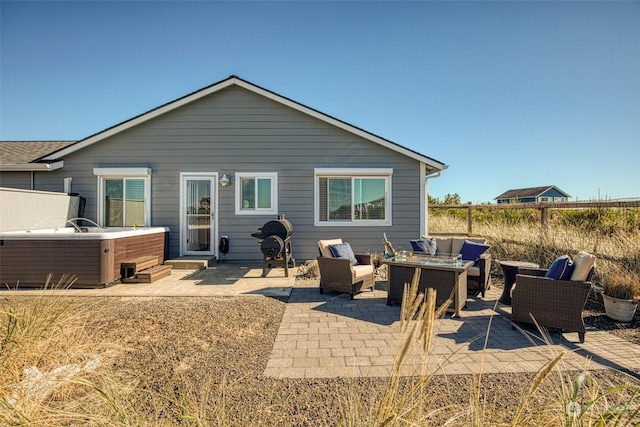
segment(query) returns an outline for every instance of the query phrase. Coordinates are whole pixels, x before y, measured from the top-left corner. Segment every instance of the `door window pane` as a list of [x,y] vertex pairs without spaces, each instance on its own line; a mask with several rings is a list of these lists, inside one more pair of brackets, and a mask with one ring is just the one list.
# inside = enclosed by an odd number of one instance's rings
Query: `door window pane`
[[186,238],[185,247],[186,251],[196,251],[211,252],[212,216],[213,213],[211,204],[212,192],[211,178],[205,179],[190,179],[186,180],[186,231],[182,238]]
[[144,179],[127,179],[125,182],[125,188],[126,202],[124,211],[126,216],[125,226],[130,226],[137,225],[141,226],[145,224],[144,217],[144,213],[145,209],[144,204]]
[[123,198],[124,192],[122,179],[106,179],[104,183],[105,191],[105,226],[122,226],[123,222]]

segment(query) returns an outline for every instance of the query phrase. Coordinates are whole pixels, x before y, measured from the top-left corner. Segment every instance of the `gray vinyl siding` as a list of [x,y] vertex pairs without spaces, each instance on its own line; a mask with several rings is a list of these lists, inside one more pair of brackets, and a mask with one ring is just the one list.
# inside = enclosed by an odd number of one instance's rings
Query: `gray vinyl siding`
[[[233,177],[232,185],[225,188],[218,187],[219,235],[229,235],[230,249],[227,260],[262,259],[258,243],[250,234],[276,216],[235,216],[235,172],[278,172],[278,209],[293,225],[292,247],[294,257],[300,261],[317,257],[317,240],[338,237],[350,242],[356,252],[381,251],[384,231],[395,246],[410,247],[408,239],[418,237],[420,220],[419,215],[420,165],[417,161],[312,117],[239,87],[230,87],[193,102],[66,156],[63,170],[36,174],[36,190],[61,191],[64,177],[73,177],[72,190],[87,199],[85,215],[95,221],[97,178],[93,174],[93,167],[147,167],[152,169],[152,225],[170,227],[170,256],[179,256],[180,186],[180,172],[216,172]],[[314,168],[339,168],[392,168],[392,227],[314,227]]]
[[0,187],[13,188],[19,189],[30,190],[31,188],[31,172],[0,172]]

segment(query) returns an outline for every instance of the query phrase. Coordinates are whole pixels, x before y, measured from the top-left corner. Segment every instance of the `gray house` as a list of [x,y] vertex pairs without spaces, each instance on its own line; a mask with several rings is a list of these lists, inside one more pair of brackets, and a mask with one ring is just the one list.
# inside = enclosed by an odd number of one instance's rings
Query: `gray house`
[[[169,249],[171,258],[186,255],[217,255],[220,236],[228,236],[230,244],[227,260],[262,259],[259,244],[251,234],[282,213],[292,224],[292,250],[295,258],[302,260],[317,257],[317,240],[338,237],[351,243],[355,251],[382,251],[383,232],[397,246],[409,246],[409,240],[427,233],[427,179],[437,177],[448,166],[438,161],[234,76],[226,79],[161,106],[74,143],[58,142],[45,154],[40,151],[21,157],[6,155],[9,149],[19,152],[30,146],[0,143],[0,186],[47,191],[77,193],[86,199],[84,216],[104,226],[165,226],[170,228]],[[35,143],[39,150],[46,143]]]
[[545,186],[543,187],[537,187],[509,190],[495,198],[498,204],[503,203],[525,203],[548,202],[567,202],[571,196],[555,186]]

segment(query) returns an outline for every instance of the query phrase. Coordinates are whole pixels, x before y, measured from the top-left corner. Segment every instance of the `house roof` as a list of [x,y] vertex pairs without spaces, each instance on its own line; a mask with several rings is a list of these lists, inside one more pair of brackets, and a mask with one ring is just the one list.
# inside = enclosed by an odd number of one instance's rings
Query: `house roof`
[[43,160],[53,160],[62,158],[67,155],[161,115],[199,99],[231,86],[238,86],[321,120],[342,129],[419,161],[426,165],[426,172],[429,174],[441,171],[449,167],[443,163],[352,125],[297,102],[251,83],[233,75],[228,78],[160,106],[88,137],[43,157]]
[[57,160],[45,162],[40,161],[41,158],[71,145],[76,141],[0,141],[0,170],[24,171],[39,170],[53,170],[62,167],[62,162]]
[[508,199],[519,199],[536,197],[540,196],[549,190],[554,189],[561,193],[566,197],[570,197],[570,195],[561,190],[555,186],[543,186],[541,187],[535,187],[519,189],[515,189],[509,190],[498,196],[493,200]]

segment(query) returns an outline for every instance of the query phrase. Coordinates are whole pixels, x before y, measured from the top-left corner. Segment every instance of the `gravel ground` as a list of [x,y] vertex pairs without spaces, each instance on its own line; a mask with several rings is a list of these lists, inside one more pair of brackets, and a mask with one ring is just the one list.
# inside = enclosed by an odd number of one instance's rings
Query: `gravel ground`
[[[353,413],[367,414],[383,393],[388,380],[372,378],[350,379],[275,379],[262,376],[285,309],[285,302],[273,298],[245,296],[241,297],[173,298],[103,298],[90,325],[103,342],[112,342],[115,355],[112,360],[114,371],[135,379],[138,391],[130,398],[146,420],[144,424],[173,425],[184,421],[185,412],[199,418],[203,425],[275,425],[308,426],[337,425],[340,421],[353,418]],[[469,415],[475,378],[470,375],[432,378],[423,393],[430,409],[443,409],[442,413],[433,415],[434,425],[439,425],[454,414],[464,415],[456,425],[471,425]],[[523,387],[531,378],[531,374],[483,375],[481,389],[489,416],[485,415],[483,425],[499,425],[510,418]],[[589,303],[587,320],[638,343],[638,316],[631,326],[605,320],[595,299]],[[620,375],[607,371],[595,373],[603,381],[621,379]],[[363,425],[364,421],[356,419],[352,425]],[[348,408],[360,407],[360,412]]]
[[586,305],[584,313],[584,323],[599,329],[605,330],[626,340],[634,343],[640,345],[640,311],[637,310],[632,321],[628,323],[615,321],[606,316],[604,312],[604,308],[601,295],[595,295],[591,294]]

